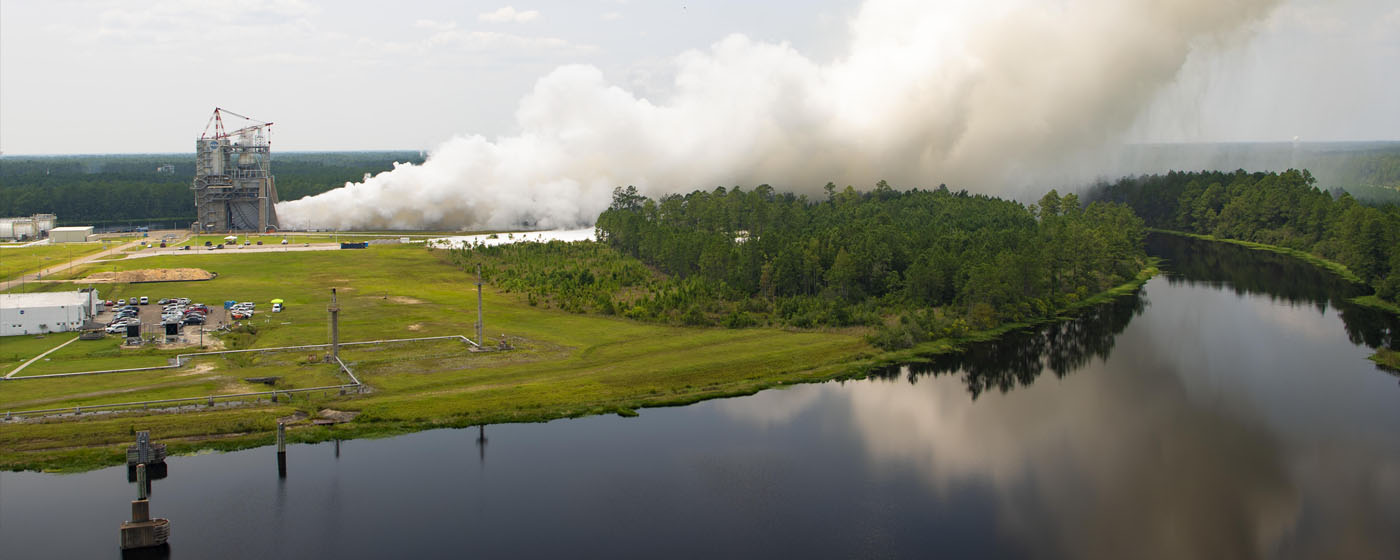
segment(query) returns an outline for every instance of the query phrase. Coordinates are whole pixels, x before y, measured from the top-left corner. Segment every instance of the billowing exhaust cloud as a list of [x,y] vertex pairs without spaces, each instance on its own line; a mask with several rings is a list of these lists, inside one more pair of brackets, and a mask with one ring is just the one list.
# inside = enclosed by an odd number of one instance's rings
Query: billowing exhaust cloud
[[648,100],[606,81],[598,68],[566,65],[541,78],[517,108],[518,135],[489,140],[480,136],[456,137],[443,144],[421,165],[406,165],[326,193],[280,204],[277,211],[285,228],[442,229],[579,226],[591,223],[609,202],[612,188],[631,184],[651,196],[722,186],[770,184],[780,189],[817,193],[826,182],[867,186],[882,178],[902,187],[949,185],[1016,196],[1020,187],[1067,179],[1083,168],[1086,155],[1113,144],[1164,87],[1170,84],[1192,51],[1230,40],[1266,15],[1278,0],[944,0],[867,0],[851,23],[851,42],[845,54],[828,64],[817,63],[786,45],[758,42],[740,35],[727,36],[706,50],[685,52],[673,59],[674,78],[666,100]]

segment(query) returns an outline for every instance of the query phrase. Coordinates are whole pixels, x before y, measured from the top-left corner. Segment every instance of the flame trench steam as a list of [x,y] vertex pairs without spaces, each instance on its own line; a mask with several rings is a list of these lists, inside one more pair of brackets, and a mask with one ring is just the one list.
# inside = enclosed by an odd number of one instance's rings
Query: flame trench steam
[[817,63],[788,46],[730,35],[705,50],[684,52],[673,60],[674,79],[665,101],[649,101],[606,81],[598,68],[578,65],[561,67],[540,79],[516,109],[519,134],[490,140],[476,135],[448,139],[422,165],[405,165],[329,192],[277,205],[283,225],[295,228],[455,229],[459,228],[564,227],[590,224],[608,204],[613,187],[631,185],[651,196],[717,186],[772,184],[780,189],[816,192],[826,183],[869,185],[882,178],[902,187],[929,186],[942,182],[971,190],[1008,189],[1065,169],[1068,161],[1114,142],[1175,76],[1194,50],[1227,40],[1269,13],[1278,0],[973,0],[967,1],[867,0],[850,24],[851,42],[844,55],[827,64]]

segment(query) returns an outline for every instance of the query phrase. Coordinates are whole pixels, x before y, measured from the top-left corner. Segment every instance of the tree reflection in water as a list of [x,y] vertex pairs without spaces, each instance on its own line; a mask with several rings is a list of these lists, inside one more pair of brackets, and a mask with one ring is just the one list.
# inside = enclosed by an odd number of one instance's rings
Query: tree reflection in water
[[964,383],[974,399],[984,392],[995,389],[1004,393],[1018,387],[1031,385],[1046,368],[1059,377],[1081,368],[1094,358],[1105,359],[1113,349],[1115,337],[1123,331],[1131,320],[1144,311],[1148,303],[1140,293],[1087,309],[1073,319],[1006,334],[993,341],[968,344],[962,352],[933,356],[929,362],[885,368],[875,373],[876,377],[891,379],[900,376],[907,366],[908,381],[915,384],[920,376],[937,376],[961,371]]
[[1349,298],[1370,293],[1369,287],[1348,282],[1331,272],[1291,256],[1251,249],[1236,245],[1163,234],[1151,234],[1147,240],[1147,254],[1164,259],[1168,283],[1204,283],[1218,287],[1229,286],[1239,295],[1254,294],[1265,295],[1276,301],[1285,301],[1294,305],[1313,305],[1322,313],[1333,307],[1339,311],[1351,343],[1372,348],[1386,347],[1400,350],[1400,319],[1389,313],[1349,303]]
[[[1368,293],[1368,288],[1348,282],[1326,270],[1290,256],[1233,245],[1155,233],[1147,238],[1148,255],[1161,258],[1168,284],[1203,284],[1219,288],[1229,287],[1238,295],[1263,295],[1295,305],[1313,305],[1323,314],[1331,307],[1338,310],[1351,343],[1376,348],[1400,349],[1400,320],[1390,314],[1349,303],[1346,299]],[[1146,296],[1141,292],[1081,311],[1074,319],[1007,334],[993,341],[968,344],[962,352],[930,357],[928,362],[887,367],[872,375],[890,380],[906,374],[910,383],[916,383],[921,376],[939,376],[957,371],[974,399],[990,389],[1004,392],[1030,385],[1047,369],[1060,378],[1087,365],[1093,358],[1106,359],[1114,347],[1115,337],[1122,333],[1132,319],[1142,313],[1149,304]]]

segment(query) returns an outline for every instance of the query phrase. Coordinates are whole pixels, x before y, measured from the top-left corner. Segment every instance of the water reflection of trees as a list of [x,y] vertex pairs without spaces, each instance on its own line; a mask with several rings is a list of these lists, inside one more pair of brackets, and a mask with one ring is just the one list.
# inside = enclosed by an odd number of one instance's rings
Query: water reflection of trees
[[1400,320],[1390,314],[1349,303],[1346,299],[1368,293],[1367,287],[1347,282],[1331,272],[1291,256],[1251,249],[1235,245],[1162,234],[1154,234],[1147,237],[1147,253],[1164,260],[1168,283],[1208,284],[1215,287],[1228,288],[1241,295],[1262,295],[1296,305],[1314,305],[1321,314],[1330,307],[1338,309],[1351,343],[1374,348],[1385,346],[1393,349],[1400,345]]
[[1312,304],[1324,311],[1328,305],[1339,306],[1348,298],[1367,293],[1366,288],[1348,282],[1331,272],[1291,256],[1246,248],[1241,246],[1163,234],[1152,234],[1146,239],[1148,255],[1164,259],[1168,283],[1204,284],[1229,289],[1240,295],[1263,295],[1297,305]]
[[1124,330],[1132,318],[1142,313],[1148,303],[1139,293],[1085,310],[1074,319],[1008,334],[994,341],[971,344],[960,353],[939,355],[927,363],[888,368],[876,373],[878,377],[894,379],[907,371],[908,380],[913,383],[923,376],[962,372],[963,380],[975,400],[983,392],[994,389],[1004,393],[1020,386],[1028,386],[1047,369],[1062,377],[1086,365],[1094,358],[1107,358],[1113,349],[1116,336]]
[[[1348,298],[1367,293],[1366,287],[1354,285],[1325,270],[1294,257],[1232,245],[1156,233],[1148,237],[1148,254],[1163,259],[1168,283],[1203,284],[1245,295],[1261,295],[1296,305],[1314,305],[1321,314],[1331,308],[1337,308],[1351,342],[1374,348],[1400,346],[1400,321],[1392,315],[1346,302]],[[1115,339],[1148,304],[1139,293],[1085,310],[1072,320],[1006,335],[994,341],[971,344],[961,353],[936,356],[928,363],[889,367],[874,374],[891,380],[905,374],[912,384],[922,376],[960,372],[973,399],[990,390],[1007,391],[1032,384],[1047,368],[1060,378],[1088,364],[1092,358],[1107,358],[1114,346]]]

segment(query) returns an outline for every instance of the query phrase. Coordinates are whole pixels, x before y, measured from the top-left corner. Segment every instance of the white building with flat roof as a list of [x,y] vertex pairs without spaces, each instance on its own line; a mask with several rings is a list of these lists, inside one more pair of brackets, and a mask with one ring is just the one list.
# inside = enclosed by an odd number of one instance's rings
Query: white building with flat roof
[[85,289],[81,291],[40,293],[0,293],[0,336],[39,334],[74,331],[80,330],[85,321],[92,320],[100,310],[101,302],[95,289]]
[[79,242],[85,242],[89,240],[94,232],[94,226],[67,226],[53,228],[49,230],[49,236],[52,243]]

